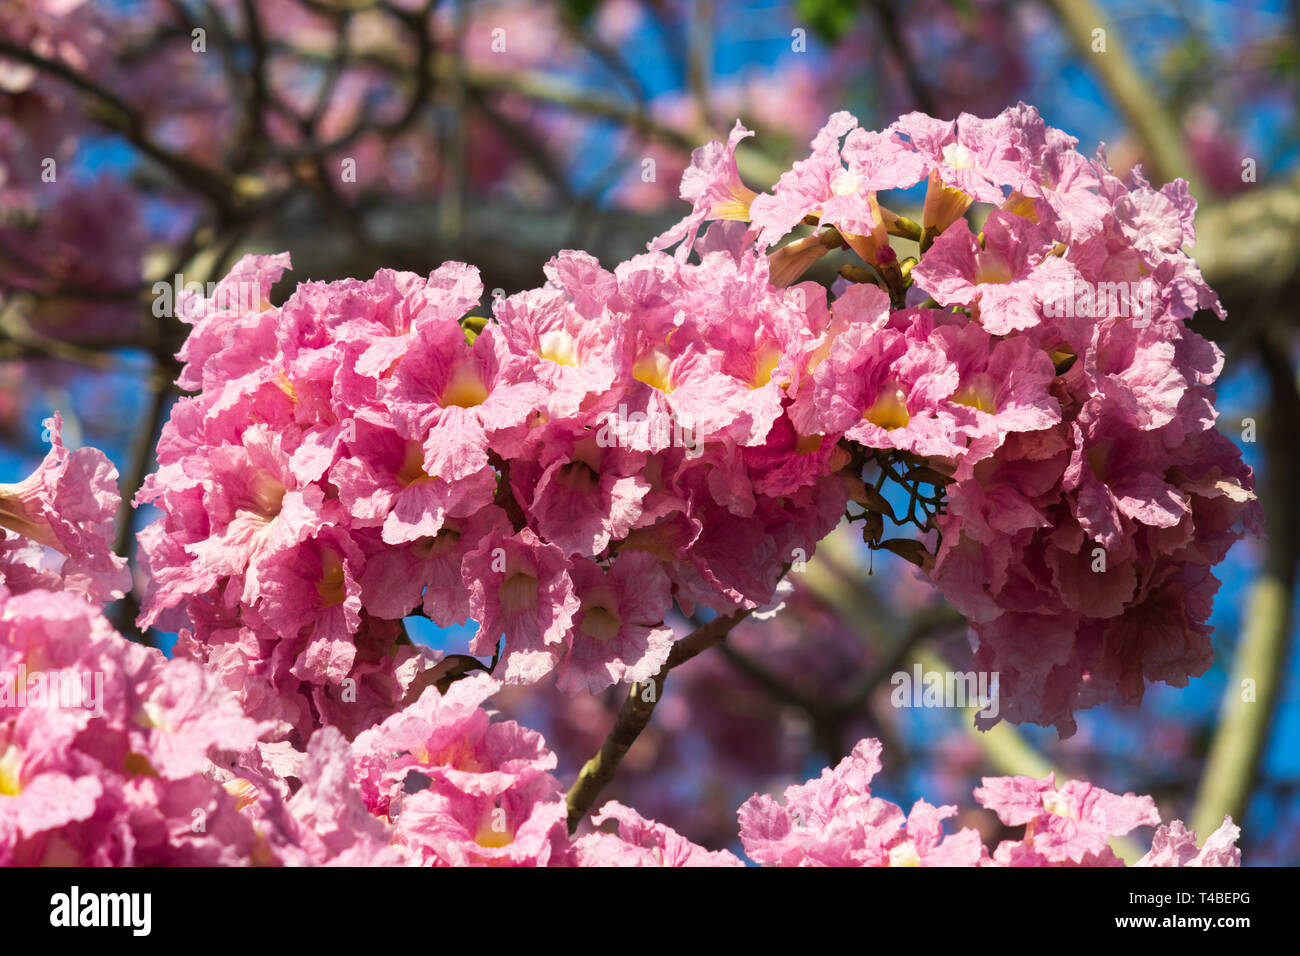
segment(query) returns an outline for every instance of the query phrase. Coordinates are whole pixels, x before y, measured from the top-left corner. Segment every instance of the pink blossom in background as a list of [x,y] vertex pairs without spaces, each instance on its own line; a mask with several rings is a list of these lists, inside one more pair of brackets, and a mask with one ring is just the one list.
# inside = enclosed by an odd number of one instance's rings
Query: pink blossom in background
[[1163,827],[1151,797],[1114,794],[1084,782],[1070,781],[1058,790],[1051,775],[1041,781],[1025,777],[985,778],[974,797],[1010,827],[1026,826],[1020,841],[1002,841],[991,856],[974,829],[943,836],[942,820],[957,814],[956,806],[935,807],[920,799],[906,817],[898,806],[870,795],[869,783],[880,770],[880,742],[864,739],[834,769],[826,768],[819,779],[786,788],[784,804],[758,793],[739,808],[740,833],[747,855],[764,865],[832,866],[1124,866],[1108,845],[1107,837],[1125,835],[1138,826],[1159,826],[1150,852],[1135,866],[1240,865],[1240,854],[1233,845],[1240,831],[1229,820],[1199,848],[1180,820]]
[[[5,530],[0,542],[0,584],[17,593],[34,589],[75,591],[98,605],[123,595],[130,585],[125,559],[113,553],[119,499],[116,470],[100,450],[87,448],[70,451],[61,444],[62,419],[58,412],[44,423],[53,447],[35,472],[17,484],[0,485],[0,529]],[[45,559],[45,547],[62,556],[60,565],[51,566]]]
[[612,820],[617,822],[617,833],[597,832],[581,838],[574,843],[577,866],[659,866],[663,867],[742,866],[744,862],[726,850],[710,851],[692,843],[670,828],[644,819],[631,808],[610,800],[591,820],[596,826]]

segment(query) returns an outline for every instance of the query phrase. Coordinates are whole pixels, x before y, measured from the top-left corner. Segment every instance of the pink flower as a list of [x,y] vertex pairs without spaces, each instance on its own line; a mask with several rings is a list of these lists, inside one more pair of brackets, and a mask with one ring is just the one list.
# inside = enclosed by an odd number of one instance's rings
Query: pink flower
[[673,640],[672,630],[664,625],[664,615],[672,603],[669,580],[656,559],[644,552],[631,551],[615,558],[607,571],[588,559],[576,558],[570,573],[580,602],[566,648],[557,667],[557,687],[572,694],[582,690],[595,694],[616,683],[649,681],[667,661]]
[[997,211],[991,213],[984,227],[982,242],[977,239],[963,220],[945,231],[913,271],[916,281],[941,304],[969,306],[987,331],[998,335],[1035,326],[1040,322],[1039,312],[1047,299],[1073,286],[1075,271],[1068,263],[1050,253],[1051,244],[1043,232],[1021,217]]
[[397,830],[411,853],[426,866],[543,866],[566,865],[568,853],[567,810],[559,783],[548,776],[539,776],[496,797],[443,791],[433,787],[410,794],[403,802]]
[[1100,182],[1092,163],[1077,151],[1077,139],[1045,123],[1036,108],[1019,103],[1002,114],[1018,132],[1022,149],[1030,162],[1026,181],[1022,181],[1007,202],[1014,204],[1018,196],[1030,198],[1028,219],[1038,222],[1037,203],[1032,202],[1033,197],[1040,197],[1056,217],[1059,234],[1052,237],[1068,242],[1086,239],[1098,231],[1107,212],[1107,203],[1096,191]]
[[[781,359],[781,313],[807,294],[804,290],[777,291],[767,287],[764,267],[754,261],[740,266],[727,255],[714,253],[700,266],[682,266],[662,253],[638,256],[616,270],[628,315],[623,326],[620,378],[623,388],[609,440],[634,451],[656,452],[718,438],[744,445],[760,443],[780,411],[781,379],[776,376]],[[722,346],[731,344],[729,322],[737,309],[753,310],[757,328],[735,330],[752,334],[749,353],[727,353]]]
[[879,288],[861,285],[850,288],[836,303],[836,310],[850,316],[848,326],[833,339],[828,356],[813,370],[811,391],[796,398],[793,415],[796,426],[805,432],[841,434],[870,448],[896,448],[924,455],[959,456],[963,448],[956,444],[957,426],[949,400],[959,384],[959,373],[932,338],[932,326],[928,315],[922,314],[904,331],[891,327],[887,299]]
[[463,560],[464,585],[470,592],[471,614],[481,625],[470,647],[472,653],[489,657],[497,651],[498,637],[504,634],[505,646],[500,660],[506,680],[513,682],[535,682],[553,669],[580,605],[569,573],[571,566],[562,549],[543,542],[528,527],[514,535],[491,537]]
[[942,233],[962,215],[974,200],[1001,205],[1004,198],[1002,186],[1020,187],[1026,177],[1028,164],[1016,136],[1011,134],[1011,117],[1007,114],[991,119],[982,119],[963,112],[955,121],[943,121],[915,112],[901,117],[888,131],[903,134],[924,161],[928,177],[922,224],[924,230]]
[[[1162,827],[1151,796],[1118,795],[1081,781],[1070,781],[1057,790],[1052,775],[1040,780],[1027,777],[986,778],[974,794],[978,802],[995,812],[1006,827],[1025,826],[1023,839],[1002,841],[992,857],[971,828],[944,837],[941,823],[958,812],[955,806],[936,807],[919,799],[905,819],[899,807],[870,795],[869,783],[880,769],[878,741],[865,739],[833,769],[827,767],[818,779],[786,789],[784,806],[765,795],[754,795],[739,808],[740,835],[747,854],[762,865],[835,866],[1124,866],[1108,845],[1108,838],[1122,836],[1139,826],[1159,826],[1148,854],[1136,866],[1238,866],[1241,857],[1234,845],[1240,830],[1227,818],[1200,850],[1180,821]],[[630,850],[612,845],[612,837],[608,843],[578,841],[579,854],[600,850],[602,861],[634,860]]]
[[540,535],[571,554],[592,556],[602,554],[613,540],[624,539],[643,513],[643,501],[651,485],[642,475],[646,454],[619,449],[620,434],[605,435],[605,431],[619,428],[617,420],[593,434],[591,429],[544,427],[533,437],[543,445],[533,461],[525,462],[537,476],[530,482],[525,477],[530,469],[513,467],[510,474],[519,499],[527,503],[526,509]]
[[12,552],[17,560],[11,564],[0,552],[0,584],[9,579],[11,588],[26,580],[33,586],[63,588],[81,593],[97,605],[121,597],[130,586],[125,559],[113,553],[119,499],[116,470],[101,451],[87,447],[70,452],[61,443],[61,416],[57,413],[44,423],[53,446],[36,471],[17,484],[0,485],[0,525],[8,551],[11,533],[26,541],[53,549],[64,556],[58,573],[43,572],[36,551]]
[[362,866],[400,865],[406,861],[400,848],[390,845],[393,838],[391,828],[370,814],[349,777],[350,752],[347,743],[336,729],[327,726],[312,736],[300,774],[303,785],[287,803],[287,811],[294,821],[297,840],[302,852],[301,862],[316,865]]
[[394,619],[405,617],[418,607],[437,624],[444,627],[463,622],[471,613],[469,595],[462,581],[462,567],[465,557],[485,539],[510,534],[509,520],[501,509],[490,503],[464,519],[448,515],[435,535],[421,537],[407,544],[395,546],[362,535],[360,542],[366,553],[365,567],[360,579],[363,603],[370,612],[380,617]]
[[190,391],[211,388],[223,382],[242,377],[262,367],[275,352],[275,330],[280,314],[268,301],[270,289],[291,266],[289,254],[269,256],[248,255],[243,257],[216,286],[210,299],[186,291],[175,305],[177,317],[194,327],[178,355],[186,365],[176,383],[180,388]]
[[683,220],[648,244],[650,251],[662,250],[680,241],[676,255],[679,261],[685,262],[695,241],[700,225],[709,220],[725,220],[748,221],[750,217],[750,204],[758,195],[743,185],[736,165],[735,150],[741,140],[754,134],[737,121],[725,145],[716,141],[694,150],[690,165],[681,177],[680,197],[693,204],[692,212]]
[[833,769],[824,769],[820,778],[786,788],[784,807],[766,795],[755,795],[739,808],[740,834],[747,855],[762,865],[801,866],[867,866],[978,865],[988,855],[974,830],[942,837],[942,820],[956,814],[956,807],[934,807],[920,800],[906,818],[898,806],[870,795],[870,781],[880,769],[880,742],[866,738]]
[[546,389],[544,403],[550,418],[569,418],[603,404],[602,399],[612,389],[616,374],[617,326],[605,303],[616,295],[616,279],[601,268],[593,257],[566,249],[545,267],[551,287],[523,291],[498,302],[494,309],[497,330],[506,350],[511,380],[539,382]]
[[600,832],[589,834],[574,842],[576,865],[586,867],[609,866],[658,867],[697,867],[744,866],[743,862],[728,850],[709,851],[691,842],[666,825],[644,819],[634,810],[615,801],[609,801],[591,819],[596,826],[615,820],[618,826],[617,833]]
[[126,675],[133,684],[129,704],[133,711],[131,733],[133,750],[146,756],[150,765],[159,775],[169,778],[181,778],[203,772],[210,765],[206,755],[212,749],[241,752],[253,747],[265,728],[249,719],[235,698],[218,685],[194,662],[178,660],[163,665],[159,655],[135,653],[135,648],[128,648],[126,664],[134,670]]
[[358,578],[364,561],[361,551],[346,533],[334,528],[324,528],[320,534],[284,556],[282,560],[266,572],[259,605],[266,624],[283,641],[283,651],[274,656],[293,662],[288,671],[298,680],[322,684],[337,683],[349,675],[356,653],[354,636],[360,625],[361,604]]
[[[262,572],[276,564],[282,554],[296,547],[329,520],[322,490],[313,484],[301,488],[291,473],[283,435],[268,425],[256,424],[244,431],[239,445],[222,445],[205,457],[201,483],[190,487],[194,506],[206,515],[207,534],[185,547],[209,581],[246,572],[243,600],[251,602],[258,596]],[[153,492],[145,491],[141,498],[146,501]]]
[[489,326],[467,347],[461,327],[451,319],[426,326],[419,338],[413,340],[386,385],[384,399],[392,410],[392,423],[400,436],[423,444],[426,474],[449,481],[458,481],[482,471],[488,464],[489,443],[507,440],[508,433],[521,433],[523,424],[544,393],[536,382],[509,383],[505,374],[507,357],[493,326]]
[[760,196],[751,203],[751,217],[755,226],[761,230],[758,240],[759,247],[770,247],[784,237],[808,213],[820,210],[822,203],[835,194],[835,187],[846,180],[839,144],[845,135],[857,127],[857,119],[847,112],[841,111],[832,115],[811,142],[811,155],[806,159],[796,162],[789,171],[782,174],[771,194]]
[[[875,265],[877,248],[888,247],[887,216],[876,201],[878,190],[907,189],[925,175],[922,159],[896,134],[857,129],[858,122],[850,113],[835,113],[813,140],[813,154],[782,175],[771,194],[759,196],[752,204],[754,225],[761,230],[758,246],[771,247],[807,216],[815,216],[819,225],[836,225],[845,239],[863,258]],[[791,243],[774,256],[774,273],[800,274],[807,263],[825,253],[827,249],[812,237]],[[776,261],[797,247],[807,248],[807,259],[800,259],[802,265],[784,264],[777,270]],[[775,284],[788,285],[783,279]]]
[[453,682],[444,693],[428,686],[416,703],[359,736],[352,747],[352,779],[357,780],[370,812],[393,820],[395,840],[424,865],[496,865],[539,866],[564,864],[568,857],[567,810],[558,781],[549,773],[557,763],[541,736],[511,721],[492,722],[481,704],[502,686],[486,674],[475,674]]
[[354,293],[339,306],[340,320],[331,333],[356,353],[355,372],[362,376],[377,379],[387,374],[425,330],[459,320],[477,305],[483,292],[477,268],[458,262],[447,262],[437,268],[426,279],[412,273],[381,270],[369,282],[357,284]]
[[411,774],[459,792],[496,797],[518,785],[556,768],[556,756],[547,750],[542,736],[511,721],[492,722],[482,704],[502,687],[501,683],[480,672],[452,682],[445,692],[428,686],[415,703],[359,735],[352,746],[352,775],[358,782],[368,807],[376,814],[396,816],[404,798],[404,787]]
[[[1139,826],[1157,826],[1161,821],[1150,796],[1118,795],[1086,783],[1071,780],[1058,790],[1050,774],[1041,780],[1025,777],[983,778],[983,785],[973,793],[980,804],[994,811],[1006,826],[1027,825],[1022,847],[1050,863],[1068,863],[1091,865],[1122,865],[1107,843],[1109,837],[1122,836]],[[994,858],[1006,865],[1014,844],[1004,841]]]
[[956,476],[962,479],[1013,434],[1041,432],[1061,421],[1061,403],[1050,391],[1055,372],[1049,355],[1024,337],[994,338],[978,323],[958,320],[937,325],[932,338],[958,370],[958,385],[947,401],[965,408],[952,410],[963,414],[956,426],[970,443],[960,461]]
[[391,428],[379,428],[362,421],[356,423],[356,441],[347,442],[348,452],[335,463],[330,472],[330,481],[338,488],[340,501],[350,512],[354,527],[381,525],[384,543],[396,545],[436,536],[449,516],[466,517],[479,509],[492,498],[496,485],[496,474],[487,465],[457,480],[446,480],[428,473],[424,448],[418,441],[400,438]]
[[5,851],[13,852],[18,841],[30,839],[44,832],[88,820],[93,815],[104,788],[94,776],[85,774],[86,762],[66,759],[57,763],[52,759],[56,753],[68,750],[78,729],[73,721],[54,719],[40,720],[33,709],[8,726],[0,736],[0,833],[0,859],[4,859]]
[[1207,838],[1203,846],[1198,849],[1195,831],[1189,831],[1181,821],[1176,820],[1169,824],[1160,826],[1153,837],[1150,851],[1137,862],[1135,866],[1175,867],[1240,866],[1241,854],[1235,844],[1240,835],[1240,830],[1232,821],[1230,816],[1225,815],[1224,821],[1218,829]]
[[[812,142],[812,155],[781,176],[771,195],[761,195],[751,205],[754,225],[762,230],[757,241],[761,247],[771,247],[810,214],[818,218],[818,225],[835,225],[852,248],[874,265],[878,247],[887,246],[886,219],[875,198],[878,190],[911,187],[925,175],[921,158],[894,132],[878,133],[857,128],[857,120],[846,111],[834,114]],[[815,256],[824,253],[810,238],[806,248]]]
[[219,759],[254,745],[262,729],[194,663],[165,660],[158,651],[125,640],[83,599],[73,593],[34,591],[14,597],[0,584],[0,862],[9,865],[235,865],[251,863],[257,834],[222,788],[207,777]]

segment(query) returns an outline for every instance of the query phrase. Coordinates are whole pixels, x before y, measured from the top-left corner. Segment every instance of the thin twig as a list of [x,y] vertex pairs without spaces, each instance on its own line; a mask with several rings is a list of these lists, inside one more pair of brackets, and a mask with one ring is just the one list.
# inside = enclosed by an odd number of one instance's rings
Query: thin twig
[[898,65],[917,106],[921,111],[933,115],[937,113],[936,105],[929,85],[912,55],[898,19],[897,11],[891,0],[876,0],[871,5],[875,13],[884,37],[886,47]]
[[158,144],[150,137],[144,117],[132,106],[120,97],[64,63],[44,57],[25,47],[0,38],[0,56],[30,65],[90,96],[99,108],[93,115],[106,126],[118,132],[144,154],[167,169],[181,181],[223,208],[230,206],[233,198],[232,179],[228,174],[199,163],[187,156],[169,151]]
[[667,661],[656,676],[649,682],[632,685],[628,696],[599,752],[584,765],[567,796],[569,832],[573,832],[591,809],[601,791],[612,779],[622,759],[648,723],[658,701],[662,696],[665,680],[669,671],[723,640],[735,625],[746,618],[752,612],[746,609],[727,616],[719,616],[674,644]]

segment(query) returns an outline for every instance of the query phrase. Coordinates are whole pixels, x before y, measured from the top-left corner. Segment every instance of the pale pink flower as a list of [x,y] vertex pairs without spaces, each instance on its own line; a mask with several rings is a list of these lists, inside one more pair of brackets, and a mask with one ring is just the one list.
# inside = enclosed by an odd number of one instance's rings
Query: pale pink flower
[[[1070,781],[1060,788],[1056,788],[1053,774],[1039,780],[1027,777],[983,778],[983,785],[973,792],[979,804],[993,810],[1007,826],[1027,825],[1023,845],[1050,863],[1066,863],[1094,865],[1122,865],[1108,845],[1108,837],[1125,835],[1138,826],[1157,826],[1161,822],[1152,798],[1128,793],[1121,796],[1081,781]],[[1004,842],[994,856],[1004,865],[1010,851],[1009,844]]]
[[[19,483],[0,485],[0,528],[10,559],[0,553],[0,584],[9,579],[12,589],[22,580],[44,588],[61,587],[78,592],[97,605],[122,596],[130,586],[125,559],[113,553],[119,497],[116,470],[100,450],[89,448],[68,451],[61,442],[62,417],[57,414],[44,422],[53,446],[36,471]],[[51,548],[64,556],[58,572],[45,573],[36,549],[18,550],[13,546],[29,543]]]
[[686,261],[702,223],[709,220],[725,220],[746,221],[750,220],[750,205],[757,195],[742,183],[736,164],[735,151],[740,141],[754,134],[737,120],[725,145],[716,141],[694,150],[690,165],[682,175],[680,197],[693,204],[692,212],[683,220],[648,244],[650,251],[662,250],[680,241],[676,255],[679,261]]
[[667,661],[673,640],[672,630],[664,624],[664,613],[671,605],[670,582],[657,560],[644,552],[633,551],[615,557],[607,571],[584,557],[575,559],[570,573],[580,602],[565,649],[557,667],[557,687],[572,694],[583,690],[596,694],[616,683],[649,681]]
[[497,652],[499,637],[504,636],[501,664],[506,681],[534,682],[553,670],[580,604],[570,576],[570,563],[561,548],[543,542],[527,527],[515,535],[490,537],[476,550],[467,555],[462,566],[464,583],[470,594],[471,615],[479,622],[480,628],[470,647],[471,653],[490,657]]
[[634,810],[615,801],[609,801],[591,819],[598,826],[610,821],[617,821],[617,833],[596,832],[578,839],[574,845],[576,865],[586,867],[630,866],[635,867],[699,867],[744,866],[743,862],[727,850],[711,851],[691,842],[666,825],[644,819]]
[[1151,849],[1134,865],[1139,866],[1168,867],[1240,866],[1241,852],[1235,845],[1241,831],[1233,822],[1230,816],[1225,815],[1224,821],[1217,830],[1206,839],[1204,845],[1198,848],[1195,831],[1188,830],[1182,822],[1177,820],[1158,828],[1152,839]]

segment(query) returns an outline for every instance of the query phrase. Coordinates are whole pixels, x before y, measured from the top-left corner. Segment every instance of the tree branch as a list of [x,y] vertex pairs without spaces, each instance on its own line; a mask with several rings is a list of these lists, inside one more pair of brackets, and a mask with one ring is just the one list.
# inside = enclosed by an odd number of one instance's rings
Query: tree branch
[[[1210,747],[1193,810],[1191,826],[1203,838],[1220,825],[1226,813],[1240,823],[1246,812],[1276,709],[1280,682],[1288,653],[1293,616],[1292,612],[1300,553],[1300,501],[1295,492],[1300,483],[1300,461],[1294,451],[1300,443],[1300,402],[1285,336],[1277,335],[1260,339],[1260,356],[1272,382],[1269,417],[1263,436],[1268,456],[1264,492],[1269,533],[1263,567],[1250,595],[1247,620],[1230,677],[1224,693],[1220,720]],[[1246,681],[1253,682],[1254,695],[1245,695]]]
[[222,208],[230,207],[234,195],[232,178],[227,174],[197,162],[187,156],[171,152],[160,146],[149,136],[144,118],[136,109],[120,97],[63,63],[45,57],[7,40],[0,39],[0,57],[16,60],[34,67],[91,97],[98,107],[94,115],[105,126],[119,133],[144,154],[172,172],[178,179]]
[[[1136,68],[1133,59],[1120,40],[1118,32],[1092,0],[1047,0],[1048,5],[1055,12],[1072,44],[1083,58],[1092,65],[1128,124],[1141,140],[1156,178],[1167,181],[1177,178],[1186,180],[1193,195],[1201,197],[1210,195],[1186,156],[1181,132],[1174,120],[1164,108],[1160,99]],[[1105,52],[1093,52],[1093,30],[1105,29]]]
[[[1051,772],[1055,772],[1058,783],[1070,778],[1040,755],[1020,732],[1004,721],[986,731],[979,730],[974,723],[973,714],[978,705],[965,711],[967,718],[960,723],[979,745],[993,769],[1001,774],[1030,776],[1040,778]],[[866,596],[870,590],[859,575],[833,579],[844,583],[843,587],[829,586],[832,582],[821,578],[813,587],[833,607],[848,619],[879,626],[879,621],[869,617],[862,609],[870,602]],[[909,657],[927,671],[951,671],[953,666],[937,654],[916,643],[909,649]],[[1125,838],[1112,838],[1109,842],[1113,850],[1127,862],[1132,863],[1141,856],[1140,848],[1132,841]],[[832,537],[824,540],[819,548],[819,557],[824,549],[831,553],[843,550],[843,540]],[[942,620],[942,613],[936,610],[936,621]]]
[[874,0],[870,5],[884,35],[885,45],[901,70],[907,87],[911,93],[917,108],[930,115],[937,115],[938,111],[931,89],[910,51],[892,0]]
[[649,685],[633,684],[626,700],[598,753],[584,765],[567,796],[569,833],[573,833],[592,807],[601,790],[611,781],[622,759],[647,725],[662,694],[668,672],[722,641],[734,626],[749,616],[751,610],[745,609],[726,616],[717,617],[674,644],[667,661]]

